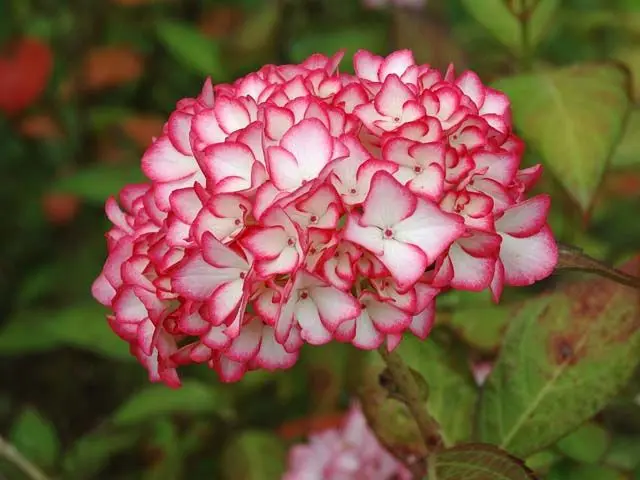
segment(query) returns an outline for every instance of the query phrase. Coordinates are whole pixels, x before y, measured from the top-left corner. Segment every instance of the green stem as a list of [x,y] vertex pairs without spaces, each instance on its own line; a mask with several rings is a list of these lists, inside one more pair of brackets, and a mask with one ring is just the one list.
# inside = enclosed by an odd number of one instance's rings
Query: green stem
[[521,41],[522,51],[519,59],[521,72],[528,72],[532,70],[533,66],[533,58],[534,50],[531,43],[530,20],[538,6],[540,0],[523,0],[522,8],[520,12],[518,12],[518,19],[521,25]]
[[25,457],[10,443],[2,437],[0,435],[0,457],[4,458],[9,462],[18,468],[28,477],[33,480],[49,480],[49,477],[42,472],[37,466],[32,463]]
[[439,431],[439,425],[429,414],[424,405],[425,399],[420,390],[411,371],[397,352],[389,352],[384,344],[377,350],[386,364],[396,386],[404,402],[407,406],[415,421],[428,451],[431,452],[439,448],[443,445],[443,440]]

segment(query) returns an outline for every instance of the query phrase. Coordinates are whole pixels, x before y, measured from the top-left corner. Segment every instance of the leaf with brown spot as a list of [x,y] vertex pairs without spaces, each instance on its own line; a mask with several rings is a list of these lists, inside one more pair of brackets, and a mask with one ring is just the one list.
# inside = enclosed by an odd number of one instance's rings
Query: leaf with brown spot
[[576,428],[603,408],[628,381],[639,362],[638,349],[640,345],[640,298],[634,289],[603,279],[569,284],[559,291],[530,300],[511,322],[505,337],[501,353],[482,393],[478,419],[478,433],[481,441],[495,444],[520,457],[525,457],[548,446]]
[[125,45],[112,46],[107,46],[97,47],[90,49],[82,65],[82,83],[81,87],[83,90],[94,91],[115,87],[136,80],[142,75],[144,67],[144,60],[142,56],[130,47]]

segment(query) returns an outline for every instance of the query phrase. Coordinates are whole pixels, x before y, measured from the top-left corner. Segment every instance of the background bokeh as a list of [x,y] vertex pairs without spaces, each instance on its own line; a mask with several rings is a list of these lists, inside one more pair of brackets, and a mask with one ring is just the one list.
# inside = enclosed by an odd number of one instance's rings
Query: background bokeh
[[[395,8],[392,1],[362,3],[356,0],[5,0],[0,3],[0,432],[46,472],[59,478],[134,479],[278,479],[288,444],[314,430],[337,425],[351,397],[348,393],[355,362],[349,347],[338,345],[304,349],[301,361],[290,371],[273,374],[254,372],[235,385],[222,385],[207,367],[187,369],[181,391],[149,384],[146,373],[129,354],[127,345],[109,330],[102,307],[91,298],[90,286],[106,257],[104,201],[126,184],[142,180],[138,160],[180,98],[197,95],[206,76],[224,83],[269,63],[296,63],[315,52],[332,53],[344,47],[347,53],[340,69],[351,71],[351,55],[361,47],[382,55],[398,48],[411,48],[417,60],[444,69],[452,61],[458,70],[475,69],[486,83],[529,69],[584,62],[616,61],[628,68],[632,98],[640,98],[640,44],[640,0],[566,0],[551,2],[553,10],[527,56],[513,49],[511,20],[501,17],[500,0],[476,0],[493,20],[488,22],[468,0],[436,0]],[[619,263],[640,252],[640,119],[632,109],[607,162],[607,172],[588,209],[576,207],[562,176],[547,174],[540,188],[553,193],[552,227],[560,238],[612,263]],[[550,479],[629,479],[640,460],[640,381],[635,382],[597,418],[587,436],[549,451],[548,456],[537,460]],[[462,349],[469,358],[492,359],[508,318],[490,305],[485,294],[442,296],[439,335],[452,351]],[[0,478],[21,479],[21,473],[0,458]],[[529,148],[526,163],[542,161],[535,149]],[[597,457],[599,466],[586,469],[578,465]],[[548,128],[563,128],[551,114]],[[573,100],[571,105],[591,102],[585,95]],[[554,287],[553,278],[537,289]],[[522,294],[507,292],[505,302]],[[594,133],[585,129],[585,141]]]

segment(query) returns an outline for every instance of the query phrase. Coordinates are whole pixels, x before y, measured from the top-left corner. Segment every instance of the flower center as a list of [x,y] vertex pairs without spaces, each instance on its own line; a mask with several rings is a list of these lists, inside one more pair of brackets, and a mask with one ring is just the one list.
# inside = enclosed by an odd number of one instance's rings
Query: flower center
[[245,279],[246,275],[246,273],[244,272],[240,272],[239,277],[241,279]]
[[241,223],[242,223],[240,219],[235,219],[234,224],[237,226],[241,225]]
[[415,166],[414,168],[414,172],[420,174],[418,173],[422,173],[422,167],[420,166]]
[[299,297],[302,300],[304,300],[308,298],[308,296],[309,296],[307,291],[304,290],[300,292]]
[[291,247],[295,246],[296,242],[294,238],[292,237],[290,237],[289,239],[288,237],[287,244],[290,248]]
[[318,217],[315,215],[311,215],[310,220],[311,223],[316,223],[318,221]]
[[349,193],[353,195],[357,193],[357,190],[355,188],[351,188],[349,191]]
[[384,236],[387,238],[391,238],[393,235],[393,231],[389,228],[388,228],[384,230]]

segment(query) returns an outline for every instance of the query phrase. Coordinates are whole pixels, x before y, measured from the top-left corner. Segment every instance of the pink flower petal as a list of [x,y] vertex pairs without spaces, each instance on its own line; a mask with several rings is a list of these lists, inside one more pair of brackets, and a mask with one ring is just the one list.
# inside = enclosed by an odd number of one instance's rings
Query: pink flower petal
[[529,237],[518,238],[502,233],[502,243],[500,251],[500,259],[504,267],[505,282],[510,285],[517,286],[527,286],[545,278],[552,274],[558,260],[558,249],[552,233],[548,226],[544,226],[538,233]]
[[501,218],[496,221],[496,230],[507,234],[514,237],[527,237],[536,233],[545,225],[551,203],[550,197],[545,194],[540,194],[521,203],[513,206],[506,210]]
[[166,182],[181,179],[190,175],[198,170],[198,165],[195,159],[191,156],[185,155],[178,151],[171,142],[168,136],[161,136],[147,150],[142,159],[142,170],[150,179],[160,182]]

